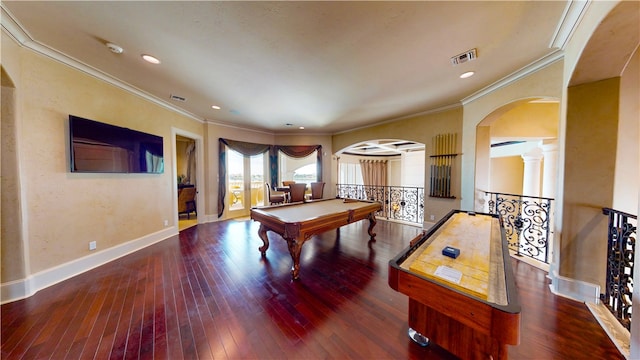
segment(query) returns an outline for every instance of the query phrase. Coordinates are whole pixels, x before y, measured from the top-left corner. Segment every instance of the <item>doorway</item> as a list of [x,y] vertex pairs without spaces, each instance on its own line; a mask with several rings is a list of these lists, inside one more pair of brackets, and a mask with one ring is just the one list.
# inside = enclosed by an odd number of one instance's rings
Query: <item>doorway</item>
[[[175,191],[174,210],[178,231],[182,230],[200,223],[204,213],[203,184],[203,166],[202,137],[198,135],[176,129],[173,129],[174,149],[174,161],[173,174],[175,181],[174,191]],[[184,200],[183,191],[189,189],[189,192],[195,193],[195,198]],[[191,201],[185,208],[184,201]]]
[[264,205],[264,189],[267,158],[264,153],[252,156],[246,156],[234,150],[227,147],[227,168],[228,200],[229,217],[233,218],[249,216],[250,208]]

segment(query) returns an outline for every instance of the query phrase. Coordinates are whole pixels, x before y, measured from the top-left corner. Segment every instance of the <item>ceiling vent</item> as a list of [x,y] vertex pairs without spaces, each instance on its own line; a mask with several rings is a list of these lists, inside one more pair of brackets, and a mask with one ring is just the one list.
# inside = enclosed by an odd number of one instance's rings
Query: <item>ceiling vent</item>
[[473,60],[477,57],[477,53],[475,48],[463,53],[455,56],[451,58],[451,62],[453,66],[454,66]]
[[186,102],[186,98],[184,97],[183,97],[176,95],[171,94],[170,97],[173,100],[182,102]]

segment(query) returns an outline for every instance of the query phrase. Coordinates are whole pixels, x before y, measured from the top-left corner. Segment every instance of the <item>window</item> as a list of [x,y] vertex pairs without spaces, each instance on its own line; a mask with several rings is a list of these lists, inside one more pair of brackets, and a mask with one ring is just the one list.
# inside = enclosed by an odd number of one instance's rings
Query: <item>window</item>
[[359,163],[339,163],[340,169],[338,183],[343,184],[358,185],[362,185],[364,184],[362,176],[361,168]]

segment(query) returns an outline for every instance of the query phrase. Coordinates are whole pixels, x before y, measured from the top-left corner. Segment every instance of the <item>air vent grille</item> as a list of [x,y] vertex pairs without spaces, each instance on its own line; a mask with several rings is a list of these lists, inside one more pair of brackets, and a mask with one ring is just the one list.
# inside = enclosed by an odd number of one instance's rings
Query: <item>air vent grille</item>
[[474,49],[468,50],[468,51],[455,56],[451,58],[451,62],[453,66],[454,66],[473,60],[477,57],[477,52],[475,48]]
[[186,102],[186,98],[181,96],[171,94],[170,97],[173,100],[182,102]]

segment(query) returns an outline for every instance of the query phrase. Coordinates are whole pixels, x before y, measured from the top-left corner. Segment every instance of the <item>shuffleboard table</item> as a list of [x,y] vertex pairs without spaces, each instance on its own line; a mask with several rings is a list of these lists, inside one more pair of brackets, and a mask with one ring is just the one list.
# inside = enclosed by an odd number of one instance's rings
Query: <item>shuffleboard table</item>
[[264,244],[258,249],[264,257],[269,246],[267,231],[271,231],[277,233],[287,242],[289,251],[293,261],[291,273],[294,280],[299,278],[301,248],[305,241],[313,235],[336,229],[348,224],[365,219],[369,220],[368,234],[371,240],[375,240],[375,234],[372,230],[376,223],[375,213],[381,210],[382,206],[379,202],[337,198],[339,199],[328,199],[316,200],[255,208],[250,209],[250,218],[261,223],[258,233]]
[[519,344],[520,318],[520,307],[503,226],[498,215],[484,214],[454,210],[426,232],[412,240],[406,249],[389,262],[389,286],[409,297],[408,333],[411,339],[423,345],[432,342],[463,359],[507,359],[507,345]]

